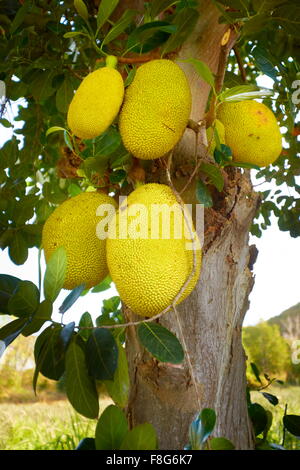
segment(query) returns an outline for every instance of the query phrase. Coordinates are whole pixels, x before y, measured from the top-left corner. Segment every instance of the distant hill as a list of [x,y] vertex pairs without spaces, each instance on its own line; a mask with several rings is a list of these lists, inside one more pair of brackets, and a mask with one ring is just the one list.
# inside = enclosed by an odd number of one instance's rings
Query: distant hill
[[300,339],[300,303],[295,305],[284,311],[280,315],[270,318],[267,323],[273,324],[277,324],[279,325],[282,336],[291,341],[295,340]]

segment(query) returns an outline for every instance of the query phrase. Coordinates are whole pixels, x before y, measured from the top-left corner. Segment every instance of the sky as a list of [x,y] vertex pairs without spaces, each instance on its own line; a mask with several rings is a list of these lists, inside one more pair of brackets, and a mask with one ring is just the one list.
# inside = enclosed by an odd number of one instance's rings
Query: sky
[[[293,239],[287,232],[281,232],[278,228],[275,218],[273,217],[271,227],[264,231],[261,240],[250,235],[250,244],[255,244],[259,252],[258,258],[254,266],[255,284],[250,297],[250,307],[245,318],[244,325],[253,325],[261,321],[280,314],[284,310],[300,302],[299,276],[300,256],[300,238]],[[28,260],[24,265],[17,266],[10,260],[7,249],[0,252],[0,272],[16,276],[24,280],[29,280],[38,284],[38,249],[30,249]],[[100,314],[103,299],[117,294],[116,289],[112,288],[102,293],[94,294],[90,293],[78,299],[70,311],[65,314],[64,322],[78,321],[81,315],[87,311],[95,318]],[[58,313],[58,308],[69,291],[62,291],[55,303],[53,319],[60,320]],[[6,140],[11,138],[12,131],[0,125],[0,148]],[[17,103],[13,103],[13,108],[9,109],[5,117],[11,121],[16,113]],[[263,76],[258,85],[272,87],[272,83]],[[269,182],[259,187],[260,192],[271,187]],[[15,122],[15,129],[22,127],[22,122]],[[43,272],[46,266],[42,258]]]

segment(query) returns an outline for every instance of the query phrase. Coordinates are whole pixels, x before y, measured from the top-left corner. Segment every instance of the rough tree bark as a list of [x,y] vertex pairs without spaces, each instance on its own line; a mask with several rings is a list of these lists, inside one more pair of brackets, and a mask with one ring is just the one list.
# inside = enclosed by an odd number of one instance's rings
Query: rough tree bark
[[[214,208],[205,211],[205,237],[203,249],[203,265],[200,280],[193,292],[178,308],[185,337],[194,370],[202,408],[207,407],[214,408],[217,414],[217,427],[214,435],[226,437],[234,443],[237,449],[253,449],[252,430],[247,411],[246,398],[245,358],[241,342],[241,331],[243,319],[248,307],[248,297],[253,285],[248,238],[249,229],[257,207],[257,197],[253,190],[247,173],[235,169],[227,172],[225,190],[216,199]],[[187,364],[177,367],[160,363],[149,356],[138,343],[135,328],[130,328],[127,337],[127,349],[131,379],[131,394],[127,412],[133,426],[146,421],[152,423],[158,431],[160,449],[182,449],[188,440],[188,427],[195,414],[200,411]],[[198,58],[207,63],[213,72],[220,73],[219,62],[223,51],[221,41],[229,27],[218,23],[219,13],[210,0],[201,1],[199,22],[192,36],[178,53],[178,58]],[[189,177],[189,167],[194,159],[195,136],[192,130],[187,130],[182,140],[175,150],[173,157],[172,176],[176,188],[183,188]],[[197,122],[203,119],[208,98],[209,88],[197,75],[190,65],[179,63],[188,75],[193,97],[193,106],[191,118]],[[170,312],[159,321],[177,334],[174,313]],[[183,195],[185,202],[194,203],[194,182]],[[200,144],[198,158],[204,158]]]

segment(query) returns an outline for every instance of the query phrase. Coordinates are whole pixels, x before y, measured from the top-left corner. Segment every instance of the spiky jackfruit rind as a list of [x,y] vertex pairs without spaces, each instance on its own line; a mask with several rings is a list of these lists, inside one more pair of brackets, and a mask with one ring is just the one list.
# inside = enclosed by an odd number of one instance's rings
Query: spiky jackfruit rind
[[127,88],[119,119],[119,127],[124,146],[137,158],[146,160],[159,158],[168,153],[178,142],[182,136],[187,125],[191,110],[191,94],[189,85],[184,72],[177,64],[172,61],[164,59],[158,59],[146,63],[139,67],[131,85]]
[[95,138],[105,132],[112,123],[118,114],[124,97],[124,83],[121,74],[115,69],[111,67],[102,67],[89,74],[84,78],[76,92],[71,102],[68,110],[67,119],[68,125],[73,134],[82,139],[90,139]]
[[88,192],[80,194],[65,201],[59,206],[54,211],[45,222],[42,234],[42,241],[46,262],[48,261],[51,255],[57,248],[62,246],[65,248],[67,256],[67,269],[64,288],[70,290],[81,284],[85,284],[87,289],[96,285],[100,282],[107,276],[108,272],[106,257],[106,240],[98,239],[96,231],[97,225],[103,218],[95,213],[101,204],[110,204],[116,208],[115,200],[103,193],[93,192]]
[[[144,227],[147,222],[148,239],[136,238],[130,238],[131,233],[130,220],[126,232],[127,238],[120,234],[121,215],[135,204],[142,204],[149,208],[151,204],[165,204],[169,207],[175,205],[181,210],[174,194],[168,186],[154,183],[150,183],[139,187],[131,193],[121,206],[111,222],[107,242],[107,260],[110,273],[122,300],[137,314],[142,316],[151,317],[161,312],[171,304],[183,287],[193,270],[194,262],[194,249],[187,249],[192,247],[192,242],[188,239],[191,231],[194,237],[195,256],[196,260],[195,267],[195,273],[177,303],[185,299],[191,292],[195,286],[199,277],[201,264],[201,248],[190,217],[184,222],[188,235],[186,239],[184,235],[177,240],[174,236],[174,217],[170,223],[172,239],[163,239],[162,234],[163,226],[159,225],[159,235],[157,239],[153,239],[150,234],[152,217],[150,211],[146,214],[147,220],[140,224]],[[111,237],[116,230],[117,238]]]
[[249,163],[262,167],[274,163],[279,156],[282,150],[282,138],[276,118],[273,112],[265,104],[250,100],[230,103],[222,103],[217,110],[217,117],[223,124],[225,128],[225,137],[226,143],[232,150],[234,161]]

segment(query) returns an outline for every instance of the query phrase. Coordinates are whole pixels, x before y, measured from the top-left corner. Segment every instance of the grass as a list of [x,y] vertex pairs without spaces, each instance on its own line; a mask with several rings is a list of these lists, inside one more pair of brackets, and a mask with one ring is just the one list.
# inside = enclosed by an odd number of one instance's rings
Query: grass
[[[251,400],[260,404],[266,409],[272,412],[273,418],[272,425],[268,435],[268,441],[271,442],[282,445],[283,435],[282,417],[283,419],[286,404],[288,405],[287,410],[287,414],[293,414],[300,415],[300,386],[285,386],[273,385],[264,390],[266,392],[275,395],[279,399],[279,403],[275,407],[265,399],[261,393],[255,392],[251,392]],[[300,450],[300,440],[296,438],[286,431],[284,448],[295,450]]]
[[[0,450],[74,450],[82,438],[87,437],[93,437],[97,421],[87,419],[77,414],[66,400],[61,400],[57,401],[13,404],[7,403],[0,403]],[[107,405],[111,403],[109,398],[101,401],[101,413]]]
[[[75,412],[67,400],[24,403],[0,403],[0,450],[74,450],[82,438],[94,436],[96,421],[84,418]],[[268,436],[269,442],[281,444],[283,435],[282,420],[286,402],[288,406],[288,414],[300,414],[300,386],[279,386],[270,386],[266,391],[278,397],[279,405],[273,406],[259,392],[251,392],[252,402],[260,403],[265,408],[271,411],[273,415],[273,423]],[[289,449],[300,450],[300,441],[286,431],[285,447]],[[107,398],[101,400],[101,412],[110,404],[111,400]]]

